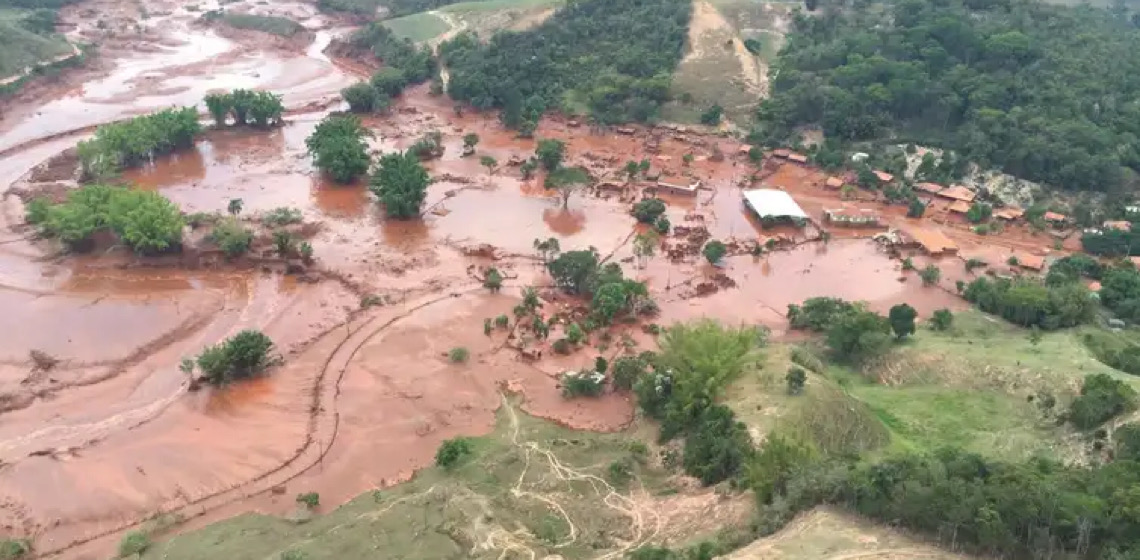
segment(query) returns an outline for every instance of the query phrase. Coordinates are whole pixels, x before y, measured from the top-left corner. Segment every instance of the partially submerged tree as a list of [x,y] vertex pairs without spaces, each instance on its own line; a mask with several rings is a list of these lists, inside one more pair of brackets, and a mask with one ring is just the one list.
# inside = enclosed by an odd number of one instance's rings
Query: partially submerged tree
[[484,155],[480,157],[480,164],[487,168],[489,174],[494,174],[495,169],[498,164],[497,160],[493,157],[488,155]]
[[560,167],[565,156],[565,142],[555,139],[543,139],[538,141],[535,153],[537,159],[548,172],[552,172]]
[[547,175],[543,186],[549,189],[555,189],[558,193],[562,203],[563,209],[568,208],[568,202],[571,196],[578,192],[590,183],[590,177],[586,170],[580,167],[560,167]]
[[727,246],[722,242],[716,239],[708,241],[702,250],[702,254],[710,264],[717,264],[727,253]]
[[274,345],[272,340],[258,330],[244,330],[219,344],[208,347],[197,357],[197,364],[204,376],[206,381],[214,385],[221,385],[233,381],[247,378],[262,372],[278,358],[273,355]]
[[365,139],[371,137],[372,132],[363,127],[358,117],[351,115],[329,115],[319,123],[314,131],[306,140],[307,151],[314,157],[314,164],[320,171],[329,175],[335,182],[348,183],[367,172],[370,162]]
[[430,180],[426,170],[415,155],[410,150],[406,152],[394,152],[385,154],[379,158],[376,169],[371,179],[370,188],[383,205],[387,216],[391,218],[402,219],[418,217],[423,203]]

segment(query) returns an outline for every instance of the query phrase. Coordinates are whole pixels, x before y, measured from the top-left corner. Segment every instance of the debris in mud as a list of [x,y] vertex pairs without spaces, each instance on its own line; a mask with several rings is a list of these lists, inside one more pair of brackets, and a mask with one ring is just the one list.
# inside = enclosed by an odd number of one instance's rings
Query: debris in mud
[[[449,173],[444,173],[442,174],[431,176],[431,182],[434,183],[445,182],[463,184],[471,184],[475,182],[475,180],[469,177],[451,174]],[[456,191],[448,191],[448,193],[454,192]]]
[[493,260],[499,260],[502,256],[500,250],[496,247],[487,243],[484,243],[472,246],[462,246],[460,249],[464,256],[471,257],[485,258]]
[[59,364],[60,360],[42,351],[33,349],[29,352],[29,356],[33,363],[33,372],[47,372],[51,370],[57,365]]

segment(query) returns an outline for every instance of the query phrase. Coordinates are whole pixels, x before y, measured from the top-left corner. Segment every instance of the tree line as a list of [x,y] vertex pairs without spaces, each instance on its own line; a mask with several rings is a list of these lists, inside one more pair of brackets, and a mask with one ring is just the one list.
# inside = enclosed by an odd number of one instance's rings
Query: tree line
[[281,124],[284,111],[284,107],[280,96],[267,91],[240,89],[235,89],[228,93],[218,93],[205,95],[204,101],[217,126],[221,127],[227,125],[227,119],[232,116],[233,126],[243,126],[250,125],[263,128]]
[[952,149],[984,166],[995,166],[1020,177],[1072,189],[1111,191],[1133,182],[1133,172],[1140,169],[1140,105],[1131,102],[1140,92],[1140,61],[1132,54],[1140,50],[1140,34],[1132,25],[1106,11],[1086,6],[1068,7],[1027,0],[907,0],[892,4],[874,3],[861,9],[843,10],[828,6],[820,17],[799,15],[777,65],[770,98],[760,104],[757,138],[774,142],[788,138],[799,125],[819,124],[829,138],[852,141],[909,137]]
[[83,251],[92,248],[95,235],[102,231],[110,231],[123,243],[140,253],[151,254],[180,249],[184,222],[179,208],[170,201],[156,192],[101,185],[87,185],[69,192],[65,201],[55,204],[43,198],[34,199],[26,206],[26,220],[37,227],[42,234],[57,238],[72,250]]
[[193,146],[195,137],[200,131],[197,112],[193,107],[165,109],[151,114],[140,116],[124,121],[99,126],[92,139],[79,142],[77,150],[83,174],[87,177],[103,177],[112,175],[123,169],[149,162],[155,157]]
[[501,108],[504,124],[531,134],[542,113],[552,109],[571,114],[586,112],[599,124],[653,120],[661,104],[669,98],[670,77],[682,57],[691,11],[691,3],[684,0],[583,0],[567,4],[537,28],[522,32],[502,31],[483,44],[473,33],[463,33],[440,45],[440,54],[451,74],[447,93],[455,100],[467,102],[478,108]]

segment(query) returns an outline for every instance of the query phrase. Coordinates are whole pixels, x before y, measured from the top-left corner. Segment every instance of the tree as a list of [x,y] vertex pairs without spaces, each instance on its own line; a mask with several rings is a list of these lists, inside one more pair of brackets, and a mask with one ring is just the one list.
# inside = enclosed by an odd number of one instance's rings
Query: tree
[[215,122],[216,126],[221,127],[225,127],[227,116],[232,108],[232,97],[228,94],[220,93],[206,95],[204,99],[208,109]]
[[354,115],[333,115],[326,116],[305,141],[309,154],[313,156],[315,166],[338,182],[347,183],[367,172],[370,162],[365,139],[373,136],[371,132],[363,127],[358,117]]
[[890,323],[880,315],[867,310],[859,310],[838,316],[827,332],[826,341],[829,348],[839,357],[855,361],[861,361],[879,355],[888,348],[891,329]]
[[463,136],[464,154],[469,154],[474,153],[475,148],[478,143],[480,139],[478,135],[472,132],[473,133],[468,133]]
[[580,167],[558,167],[547,175],[544,185],[547,188],[552,188],[558,191],[564,209],[568,207],[568,201],[570,197],[581,189],[590,182],[590,178],[586,170]]
[[797,395],[802,393],[804,387],[807,379],[805,370],[799,367],[790,367],[785,377],[788,395]]
[[1100,373],[1086,376],[1081,387],[1080,395],[1071,404],[1068,418],[1078,428],[1084,430],[1095,428],[1113,417],[1125,412],[1133,410],[1136,406],[1136,393],[1129,385],[1106,374]]
[[480,164],[487,168],[489,174],[493,174],[495,169],[498,164],[497,160],[491,156],[485,155],[480,157]]
[[493,293],[498,293],[502,286],[504,278],[498,269],[494,267],[490,267],[487,271],[483,282],[483,286]]
[[552,237],[545,240],[541,240],[536,238],[533,242],[533,246],[539,253],[544,264],[546,264],[561,251],[558,239]]
[[967,213],[967,219],[972,223],[980,223],[989,220],[992,215],[992,207],[988,204],[980,202],[975,202],[969,209]]
[[909,200],[908,206],[907,217],[912,218],[922,218],[926,209],[926,204],[916,197],[914,197]]
[[243,208],[243,200],[239,198],[230,199],[227,206],[227,212],[232,216],[236,216],[240,214]]
[[462,437],[456,437],[444,441],[438,450],[435,459],[436,465],[445,469],[451,469],[465,461],[473,452],[473,447],[470,438]]
[[535,152],[535,156],[544,168],[549,172],[553,172],[561,166],[565,155],[565,142],[555,139],[543,139],[539,140]]
[[564,252],[546,265],[557,286],[572,294],[581,294],[587,292],[590,282],[598,271],[599,261],[597,252],[591,249]]
[[402,219],[418,217],[430,182],[428,174],[416,155],[409,151],[403,152],[393,152],[380,156],[376,169],[371,179],[369,187],[383,205],[387,216],[391,218]]
[[341,90],[341,96],[349,106],[349,110],[355,113],[370,113],[378,109],[377,105],[380,98],[380,93],[370,84],[366,82],[360,82]]
[[924,285],[929,286],[936,285],[939,281],[941,277],[941,272],[939,268],[933,264],[929,264],[920,271],[919,275]]
[[646,261],[653,256],[660,239],[659,234],[652,230],[645,231],[647,232],[637,234],[634,239],[633,248],[633,252],[641,268],[644,268]]
[[273,355],[274,345],[271,339],[259,331],[253,330],[245,330],[217,345],[208,347],[197,357],[197,364],[210,384],[221,385],[232,381],[250,377],[263,371],[272,364],[275,359]]
[[637,221],[643,223],[653,223],[666,212],[666,206],[665,202],[657,198],[648,198],[635,203],[633,210],[633,214]]
[[286,258],[293,254],[296,250],[296,239],[293,234],[286,230],[278,229],[273,232],[273,240],[275,248],[279,256]]
[[520,165],[520,171],[522,175],[523,180],[529,180],[538,166],[537,160],[533,159],[528,159],[527,161]]
[[632,181],[638,174],[640,170],[640,167],[637,161],[630,160],[625,164],[624,171],[626,175],[628,181]]
[[377,92],[382,93],[390,97],[396,97],[400,95],[408,83],[407,77],[402,69],[390,67],[385,67],[378,70],[371,78],[370,82],[372,86]]
[[682,157],[682,162],[685,167],[687,167],[691,165],[695,158],[695,156],[691,153],[685,153]]
[[108,209],[108,224],[121,241],[139,253],[150,254],[162,252],[181,247],[184,224],[180,209],[168,199],[153,191],[124,190],[116,191],[110,202]]
[[727,248],[724,243],[717,240],[711,240],[703,247],[702,254],[710,264],[717,264],[727,253]]
[[907,304],[903,303],[891,307],[888,316],[891,328],[897,339],[901,339],[915,332],[915,320],[917,317],[917,313],[915,309]]
[[934,330],[941,331],[945,331],[950,329],[953,323],[953,313],[948,309],[940,309],[933,312],[931,319],[931,325]]
[[723,108],[719,104],[714,104],[700,115],[700,122],[705,125],[712,126],[716,126],[720,124],[723,112]]

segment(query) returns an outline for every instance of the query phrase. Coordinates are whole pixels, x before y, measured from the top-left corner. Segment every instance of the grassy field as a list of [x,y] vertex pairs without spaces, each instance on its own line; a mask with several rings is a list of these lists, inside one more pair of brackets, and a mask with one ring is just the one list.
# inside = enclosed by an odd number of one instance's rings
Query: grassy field
[[288,18],[277,16],[268,16],[248,14],[236,14],[226,13],[220,17],[224,23],[234,28],[255,30],[265,32],[284,37],[290,37],[305,29],[302,25]]
[[[949,444],[997,458],[1017,460],[1040,454],[1080,461],[1087,449],[1071,428],[1056,422],[1056,413],[1065,410],[1078,391],[1085,374],[1106,373],[1140,387],[1140,378],[1112,369],[1097,360],[1083,344],[1082,337],[1094,327],[1045,334],[1037,344],[1031,343],[1028,332],[982,313],[971,311],[957,314],[954,327],[944,334],[924,328],[882,359],[856,370],[833,364],[814,363],[803,395],[788,396],[783,376],[792,364],[792,352],[817,358],[824,353],[813,345],[773,345],[763,368],[741,378],[728,390],[728,401],[757,438],[775,429],[795,430],[829,452],[875,449],[929,451]],[[1053,394],[1057,402],[1054,414],[1044,414],[1035,402],[1041,393]]]
[[71,50],[61,35],[38,35],[21,27],[20,20],[28,11],[12,8],[0,9],[0,78],[11,76],[20,72],[26,67],[40,62],[44,62],[60,55],[68,54]]
[[395,36],[399,38],[411,40],[415,42],[421,42],[430,40],[448,31],[452,27],[445,21],[432,13],[419,13],[383,21],[383,25],[392,31]]
[[[339,508],[304,523],[261,515],[245,515],[158,543],[143,558],[181,559],[224,558],[231,560],[278,559],[291,550],[308,560],[376,557],[379,549],[387,559],[506,558],[541,558],[553,553],[567,559],[596,558],[608,552],[615,558],[646,541],[683,540],[742,522],[754,506],[745,494],[726,501],[709,490],[685,493],[673,485],[673,477],[658,464],[656,453],[641,442],[652,438],[652,427],[621,434],[577,433],[525,415],[508,405],[501,410],[498,428],[489,436],[473,439],[473,457],[451,471],[431,467],[418,473],[413,481],[361,496]],[[615,474],[612,464],[628,470],[628,476]]]

